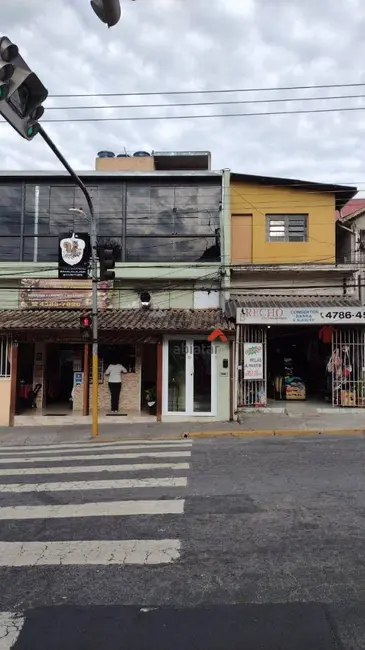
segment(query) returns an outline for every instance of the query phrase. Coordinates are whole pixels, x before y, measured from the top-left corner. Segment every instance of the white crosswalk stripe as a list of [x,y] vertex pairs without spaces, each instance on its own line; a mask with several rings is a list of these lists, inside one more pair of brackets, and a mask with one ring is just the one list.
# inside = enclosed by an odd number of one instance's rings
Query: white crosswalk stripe
[[126,451],[125,453],[97,454],[70,455],[68,456],[39,456],[30,458],[25,456],[15,457],[1,457],[1,464],[31,463],[38,462],[76,461],[81,460],[90,460],[111,459],[133,459],[146,457],[151,458],[186,458],[191,456],[191,451],[177,451],[148,451],[134,452]]
[[9,650],[14,647],[14,645],[19,636],[19,635],[24,624],[24,620],[23,616],[13,612],[0,612],[0,650]]
[[[151,447],[151,443],[140,442],[135,443],[99,444],[93,444],[93,451],[118,450],[133,450],[144,449],[146,450]],[[29,450],[28,448],[14,451],[2,450],[2,456],[5,457],[10,456],[15,458],[19,456],[29,457],[36,456],[41,451],[43,455],[54,454],[55,449],[52,445],[52,449],[43,449],[45,448]],[[171,449],[186,448],[190,448],[192,443],[184,442],[165,445],[165,443],[157,442],[153,445],[153,449],[167,448]],[[81,451],[90,450],[90,443],[88,448],[84,446],[81,447],[75,446],[64,448],[57,448],[57,452],[58,454]]]
[[[181,440],[139,440],[114,443],[78,443],[0,448],[0,567],[26,567],[76,565],[122,566],[168,564],[180,560],[181,542],[176,533],[176,520],[184,514],[184,490],[187,485],[187,473],[192,450],[192,442]],[[99,530],[97,521],[108,521],[110,517],[116,523],[120,517],[128,523],[127,527],[117,526],[123,533],[119,539],[103,539],[91,535]],[[151,539],[138,538],[139,522],[141,516],[151,530]],[[165,534],[170,520],[175,522],[175,533],[170,538]],[[55,525],[60,518],[64,523],[61,529]],[[96,524],[84,525],[92,518],[96,518]],[[81,472],[84,480],[75,480]],[[46,498],[46,493],[52,493],[52,500]],[[0,649],[2,620],[0,616]],[[9,614],[3,612],[4,622]],[[31,522],[42,522],[41,527]]]
[[[123,471],[121,472],[146,471],[162,469],[169,469],[177,471],[189,469],[189,463],[142,463],[138,464],[124,464],[102,465],[92,465],[92,473],[113,472]],[[0,476],[24,476],[56,474],[83,473],[90,473],[90,466],[78,465],[73,466],[63,466],[28,468],[0,469]]]
[[187,483],[187,479],[183,477],[155,478],[131,479],[103,480],[91,481],[58,482],[25,484],[19,483],[0,484],[0,493],[13,492],[19,493],[40,492],[55,492],[81,490],[96,490],[115,489],[138,488],[167,487],[185,487]]
[[0,507],[0,520],[16,520],[69,518],[96,517],[152,515],[179,514],[183,514],[184,501],[181,499],[177,500],[161,500],[157,501],[151,500],[99,502],[95,503],[55,505],[29,506],[16,506]]
[[8,451],[13,452],[52,450],[84,449],[88,450],[92,449],[103,449],[117,447],[144,446],[153,446],[162,445],[165,447],[181,446],[186,447],[192,446],[192,441],[183,439],[169,440],[157,439],[159,440],[143,439],[134,439],[132,440],[128,440],[108,442],[96,442],[92,441],[72,443],[65,443],[41,445],[27,445],[1,446],[1,453],[2,455]]

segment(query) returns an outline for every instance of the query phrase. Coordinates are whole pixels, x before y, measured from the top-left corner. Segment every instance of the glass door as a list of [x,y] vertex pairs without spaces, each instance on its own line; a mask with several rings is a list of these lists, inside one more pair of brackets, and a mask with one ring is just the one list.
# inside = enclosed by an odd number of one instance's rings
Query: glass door
[[187,374],[186,351],[186,339],[172,339],[167,342],[167,378],[168,382],[167,411],[171,413],[186,413],[186,378]]
[[192,357],[193,361],[192,378],[192,400],[193,411],[195,414],[212,412],[212,344],[207,341],[193,339],[193,352]]
[[164,364],[163,383],[164,406],[163,410],[165,414],[204,415],[216,415],[216,354],[215,345],[203,338],[169,338],[164,344]]

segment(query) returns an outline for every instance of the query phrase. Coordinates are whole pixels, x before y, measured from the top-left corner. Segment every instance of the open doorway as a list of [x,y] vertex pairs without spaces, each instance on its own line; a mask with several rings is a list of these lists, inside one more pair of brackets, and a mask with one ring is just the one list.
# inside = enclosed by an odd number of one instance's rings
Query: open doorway
[[142,351],[142,360],[141,403],[141,411],[152,415],[156,415],[157,409],[157,345],[153,344],[144,344]]
[[72,395],[74,380],[74,372],[79,369],[78,364],[81,368],[82,350],[82,345],[58,344],[48,344],[47,349],[45,376],[45,387],[44,406],[48,415],[66,415],[72,408]]
[[36,399],[36,395],[42,386],[35,386],[33,382],[35,347],[33,343],[24,342],[20,342],[18,349],[17,375],[16,398],[16,402],[15,409],[17,414],[23,413],[35,407]]
[[331,402],[331,388],[328,381],[327,365],[332,352],[331,338],[327,342],[320,338],[320,328],[311,326],[304,327],[298,326],[275,326],[268,329],[267,338],[268,399],[294,401]]

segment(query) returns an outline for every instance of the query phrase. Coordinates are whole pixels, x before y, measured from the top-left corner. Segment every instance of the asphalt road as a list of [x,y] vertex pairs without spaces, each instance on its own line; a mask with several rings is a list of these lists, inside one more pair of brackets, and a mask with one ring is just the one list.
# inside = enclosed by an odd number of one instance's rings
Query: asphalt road
[[365,507],[364,438],[357,437],[271,439],[217,439],[191,442],[127,443],[89,447],[82,444],[21,450],[0,447],[0,649],[33,650],[70,647],[83,649],[132,647],[136,650],[159,649],[249,650],[365,649]]

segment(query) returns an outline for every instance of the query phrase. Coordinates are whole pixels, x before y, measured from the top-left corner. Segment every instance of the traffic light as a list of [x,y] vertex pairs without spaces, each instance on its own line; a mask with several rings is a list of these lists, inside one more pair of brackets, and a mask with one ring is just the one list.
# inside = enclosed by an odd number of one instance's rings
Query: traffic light
[[100,273],[100,280],[102,281],[115,280],[115,273],[113,269],[115,269],[114,252],[111,248],[100,247],[99,251]]
[[107,24],[109,28],[115,25],[119,22],[121,15],[121,9],[119,0],[91,0],[90,4],[97,15],[101,21]]
[[88,331],[90,331],[92,327],[92,317],[89,315],[81,315],[80,318],[80,328],[83,332]]
[[17,132],[27,140],[31,140],[39,132],[40,128],[38,121],[42,116],[44,112],[42,104],[48,96],[48,91],[36,75],[29,67],[19,53],[18,47],[5,36],[0,38],[0,113]]

